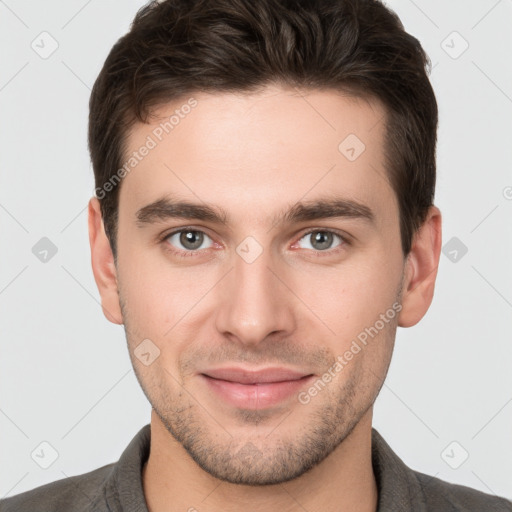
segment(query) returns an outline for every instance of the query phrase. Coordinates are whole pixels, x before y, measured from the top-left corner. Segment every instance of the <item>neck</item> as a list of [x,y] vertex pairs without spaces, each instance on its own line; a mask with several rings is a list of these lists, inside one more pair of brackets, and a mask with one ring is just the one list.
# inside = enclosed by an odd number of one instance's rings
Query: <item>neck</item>
[[310,510],[321,510],[325,512],[377,512],[378,492],[372,466],[371,449],[371,429],[372,409],[371,407],[348,436],[326,459],[309,471],[297,478],[282,484],[263,486],[250,486],[227,483],[212,476],[197,465],[182,446],[169,433],[156,414],[152,410],[150,455],[142,473],[143,488],[149,512],[164,512],[204,510],[211,512],[229,512],[247,509],[256,512],[286,512]]

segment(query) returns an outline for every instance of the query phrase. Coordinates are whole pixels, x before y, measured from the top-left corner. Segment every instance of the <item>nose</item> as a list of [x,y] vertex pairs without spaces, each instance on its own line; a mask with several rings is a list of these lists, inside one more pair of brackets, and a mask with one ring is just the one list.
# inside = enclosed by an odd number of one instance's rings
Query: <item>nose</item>
[[219,291],[216,322],[216,327],[221,334],[248,346],[256,346],[271,335],[278,336],[288,336],[294,331],[296,324],[294,310],[297,306],[298,301],[287,284],[283,266],[274,264],[269,250],[265,250],[253,261],[242,252],[234,254],[233,261],[233,268],[226,277]]

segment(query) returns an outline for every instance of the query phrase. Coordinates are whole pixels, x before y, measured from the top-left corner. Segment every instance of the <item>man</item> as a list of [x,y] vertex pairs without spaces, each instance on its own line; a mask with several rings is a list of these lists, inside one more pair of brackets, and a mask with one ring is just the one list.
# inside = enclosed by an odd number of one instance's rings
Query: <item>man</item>
[[130,356],[138,379],[152,407],[151,423],[139,432],[117,462],[80,476],[64,479],[4,500],[1,510],[10,511],[231,511],[317,510],[330,511],[512,511],[512,502],[419,473],[407,468],[372,426],[373,405],[387,375],[397,328],[418,324],[432,302],[441,244],[441,213],[434,205],[437,104],[425,70],[428,61],[417,40],[405,33],[399,19],[378,1],[348,0],[281,1],[275,0],[170,0],[149,5],[139,12],[129,33],[114,46],[95,84],[90,103],[89,142],[96,182],[96,196],[89,202],[89,229],[93,271],[107,319],[125,328]]

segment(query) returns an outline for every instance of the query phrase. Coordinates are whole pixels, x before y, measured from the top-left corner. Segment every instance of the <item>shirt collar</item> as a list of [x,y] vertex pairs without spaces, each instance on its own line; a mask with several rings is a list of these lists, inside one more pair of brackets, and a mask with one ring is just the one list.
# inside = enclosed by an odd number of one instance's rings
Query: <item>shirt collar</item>
[[390,447],[376,429],[372,427],[372,463],[378,490],[378,512],[392,510],[395,512],[408,512],[412,510],[416,512],[426,512],[427,510],[424,500],[423,491],[414,473],[398,456]]

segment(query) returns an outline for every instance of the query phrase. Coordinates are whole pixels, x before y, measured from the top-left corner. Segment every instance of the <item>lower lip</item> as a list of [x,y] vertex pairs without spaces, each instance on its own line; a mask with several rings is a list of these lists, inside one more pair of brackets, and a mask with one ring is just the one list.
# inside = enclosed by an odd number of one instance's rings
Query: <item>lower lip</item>
[[262,409],[274,406],[298,393],[312,378],[312,374],[296,380],[277,382],[254,384],[243,384],[219,379],[215,379],[205,375],[201,375],[211,390],[212,390],[224,400],[237,408],[250,409]]

